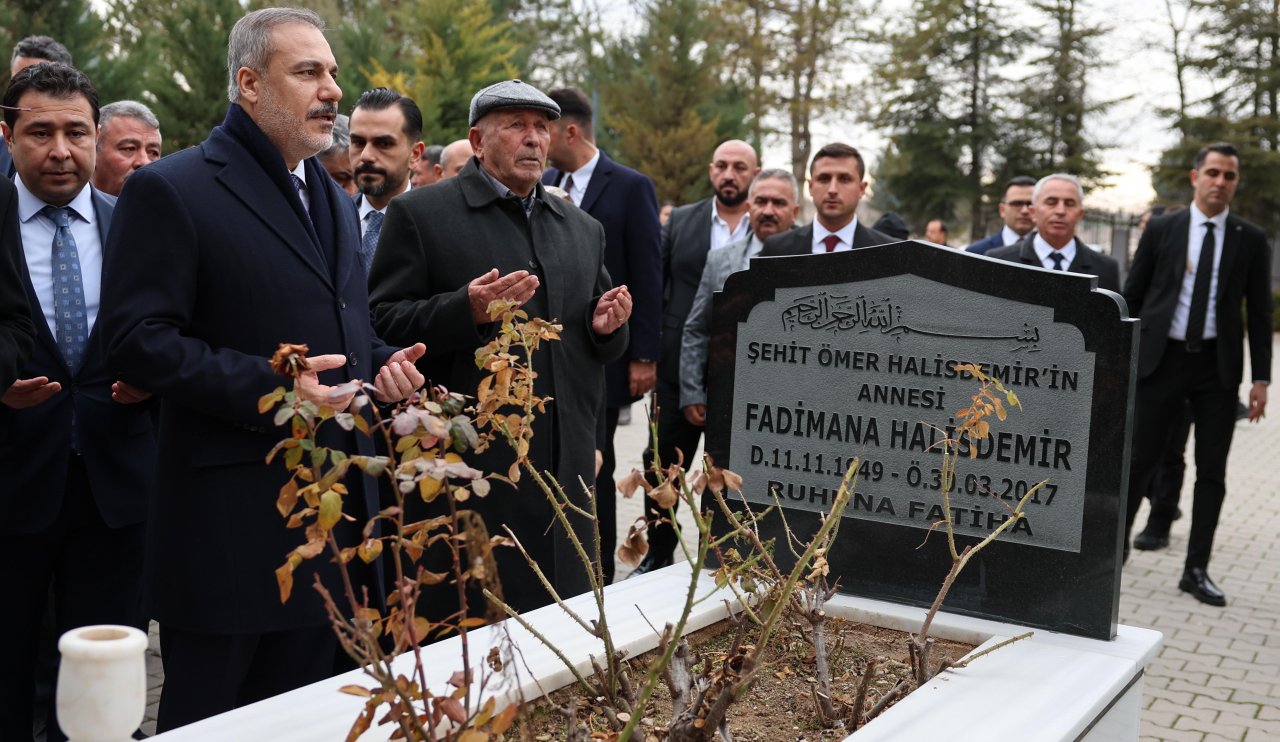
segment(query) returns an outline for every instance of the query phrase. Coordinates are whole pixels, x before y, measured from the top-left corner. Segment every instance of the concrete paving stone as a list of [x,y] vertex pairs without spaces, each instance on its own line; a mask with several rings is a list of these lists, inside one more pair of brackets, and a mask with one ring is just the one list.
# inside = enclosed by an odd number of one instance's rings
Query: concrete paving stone
[[[1176,690],[1164,688],[1153,688],[1148,687],[1145,694],[1155,701],[1164,701],[1178,710],[1192,706],[1196,693],[1184,690]],[[1154,710],[1161,710],[1157,704],[1153,703],[1148,706]]]
[[1208,685],[1207,678],[1210,676],[1225,677],[1244,681],[1248,671],[1244,669],[1227,667],[1222,667],[1219,663],[1220,658],[1209,655],[1205,655],[1200,662],[1187,662],[1181,670],[1185,673],[1204,673],[1206,677],[1206,685]]
[[1273,722],[1280,723],[1280,705],[1277,705],[1275,699],[1266,699],[1270,702],[1259,703],[1259,711],[1256,719],[1260,721]]
[[1153,733],[1159,730],[1172,728],[1173,724],[1177,717],[1179,711],[1163,711],[1155,709],[1145,709],[1142,715],[1142,734],[1148,734]]
[[1193,673],[1182,671],[1168,685],[1169,690],[1190,692],[1194,694],[1208,693],[1222,700],[1227,700],[1230,695],[1231,689],[1217,688],[1209,688],[1208,683],[1209,675],[1205,673]]
[[1185,651],[1166,644],[1166,648],[1161,651],[1160,655],[1160,659],[1164,660],[1168,659],[1175,660],[1181,660],[1185,662],[1190,662],[1203,663],[1205,654],[1192,651]]
[[1192,730],[1160,729],[1153,729],[1149,731],[1144,725],[1140,738],[1143,742],[1203,742],[1204,734],[1198,731]]
[[[1198,708],[1191,706],[1183,706],[1179,713],[1179,720],[1186,718],[1191,718],[1204,723],[1209,724],[1216,720],[1219,713],[1216,709]],[[1162,707],[1152,706],[1158,710],[1166,710]],[[1175,721],[1174,728],[1185,728],[1179,727]],[[1209,731],[1206,729],[1201,729],[1201,731]]]
[[1234,727],[1228,727],[1218,724],[1214,721],[1206,721],[1191,713],[1182,714],[1175,722],[1174,729],[1182,730],[1199,731],[1208,734],[1217,734],[1233,740],[1242,740],[1247,728],[1242,726]]
[[1190,705],[1195,708],[1210,708],[1220,711],[1219,721],[1229,715],[1252,721],[1258,714],[1258,705],[1231,701],[1222,701],[1207,695],[1198,695],[1193,698]]
[[1240,742],[1244,739],[1243,735],[1239,737],[1225,736],[1221,734],[1211,733],[1207,733],[1204,738],[1204,742]]

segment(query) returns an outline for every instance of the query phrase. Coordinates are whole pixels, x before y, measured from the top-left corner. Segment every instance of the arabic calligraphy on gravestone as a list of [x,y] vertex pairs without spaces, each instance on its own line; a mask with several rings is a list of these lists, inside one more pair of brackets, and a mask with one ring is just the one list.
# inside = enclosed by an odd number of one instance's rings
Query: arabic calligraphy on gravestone
[[928,529],[942,518],[940,439],[952,433],[955,411],[967,407],[979,383],[956,365],[974,363],[1018,395],[1024,404],[979,443],[973,459],[965,440],[951,499],[957,532],[982,537],[1008,518],[1010,508],[1039,481],[1050,480],[1028,503],[1025,517],[1001,539],[1075,553],[1081,549],[1094,362],[1078,327],[1054,321],[1052,308],[974,292],[908,274],[822,287],[778,288],[773,299],[755,305],[737,333],[730,461],[743,478],[747,500],[815,511],[828,510],[851,459],[861,457],[858,485],[845,516]]

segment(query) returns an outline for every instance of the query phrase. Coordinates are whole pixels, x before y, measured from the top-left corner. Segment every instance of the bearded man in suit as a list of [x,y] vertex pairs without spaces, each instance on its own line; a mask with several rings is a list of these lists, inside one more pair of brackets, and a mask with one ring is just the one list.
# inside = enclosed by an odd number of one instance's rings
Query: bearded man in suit
[[[161,400],[159,465],[148,527],[148,592],[152,614],[160,623],[165,678],[157,726],[161,732],[325,678],[333,673],[338,644],[318,592],[301,587],[282,605],[274,572],[303,538],[299,529],[289,529],[274,505],[291,472],[263,458],[287,432],[258,411],[258,399],[282,384],[268,362],[281,342],[307,344],[313,356],[296,389],[304,400],[336,409],[346,409],[353,393],[332,388],[358,378],[373,382],[376,400],[389,404],[409,396],[424,381],[413,365],[424,349],[421,344],[399,351],[375,337],[368,313],[365,275],[358,262],[359,232],[355,207],[314,156],[329,147],[341,92],[336,82],[337,65],[314,11],[272,7],[247,14],[234,25],[228,40],[229,111],[204,142],[137,171],[126,180],[108,241],[103,324],[111,365],[124,379],[153,390]],[[340,521],[336,536],[347,545],[360,538],[358,525],[380,511],[376,488],[365,477],[349,477],[342,507],[356,522]],[[373,456],[373,440],[333,427],[320,431],[316,445]],[[337,566],[325,559],[313,559],[294,570],[296,585],[310,586],[317,574],[332,592],[341,588]],[[356,567],[353,577],[377,591],[376,577]]]
[[[1189,176],[1195,194],[1190,209],[1151,220],[1142,236],[1123,291],[1132,315],[1142,319],[1129,492],[1126,543],[1138,509],[1185,402],[1190,402],[1194,424],[1196,472],[1190,536],[1179,589],[1208,605],[1225,606],[1226,596],[1206,572],[1225,492],[1226,467],[1236,416],[1237,391],[1243,376],[1243,338],[1246,326],[1241,310],[1245,309],[1252,382],[1249,393],[1249,420],[1258,421],[1265,412],[1270,375],[1272,334],[1271,255],[1264,231],[1228,211],[1240,181],[1239,152],[1230,143],[1216,143],[1199,150]],[[1167,538],[1168,523],[1156,523],[1162,530]]]

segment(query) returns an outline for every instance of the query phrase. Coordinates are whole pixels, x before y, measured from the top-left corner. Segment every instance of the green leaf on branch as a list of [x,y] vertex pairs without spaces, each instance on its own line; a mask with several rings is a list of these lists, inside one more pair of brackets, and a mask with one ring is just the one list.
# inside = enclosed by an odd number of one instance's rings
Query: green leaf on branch
[[318,521],[320,527],[326,531],[331,530],[341,518],[342,502],[341,495],[335,490],[331,489],[323,493],[320,498]]

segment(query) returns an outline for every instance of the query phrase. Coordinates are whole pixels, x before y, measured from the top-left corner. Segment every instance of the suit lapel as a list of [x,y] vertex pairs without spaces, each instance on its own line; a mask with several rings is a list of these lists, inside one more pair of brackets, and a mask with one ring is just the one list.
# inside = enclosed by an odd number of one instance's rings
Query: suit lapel
[[583,210],[589,212],[601,193],[607,186],[614,170],[613,163],[601,152],[594,171],[589,181],[580,206]]
[[238,152],[232,147],[218,147],[224,157],[210,157],[210,152],[206,149],[206,158],[223,162],[224,166],[215,178],[272,232],[327,286],[332,289],[332,280],[320,262],[320,257],[309,234],[297,217],[281,218],[284,214],[295,215],[293,206],[270,180],[259,165],[245,152]]

